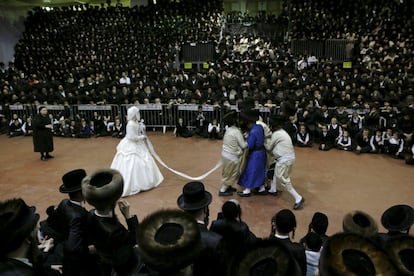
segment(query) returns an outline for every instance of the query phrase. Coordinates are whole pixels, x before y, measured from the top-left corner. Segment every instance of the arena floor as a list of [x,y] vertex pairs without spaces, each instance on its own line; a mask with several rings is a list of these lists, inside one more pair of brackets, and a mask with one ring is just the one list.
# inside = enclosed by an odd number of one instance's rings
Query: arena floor
[[[296,148],[296,163],[294,168],[292,181],[298,192],[304,196],[306,200],[303,209],[294,211],[298,222],[295,240],[299,240],[307,232],[307,226],[314,212],[321,211],[328,215],[330,221],[328,235],[341,230],[343,216],[348,212],[354,210],[362,210],[370,214],[379,224],[379,231],[384,230],[380,223],[380,217],[384,210],[393,204],[408,204],[414,207],[414,167],[406,165],[402,160],[397,160],[381,155],[362,155],[334,150],[322,153],[315,148]],[[72,169],[83,168],[89,173],[99,168],[110,166],[119,139],[107,137],[84,139],[75,139],[55,138],[55,158],[45,162],[40,161],[39,154],[33,152],[32,138],[28,137],[9,138],[1,134],[0,200],[15,197],[22,197],[28,204],[35,205],[42,218],[45,218],[45,210],[49,205],[57,203],[66,196],[58,192],[62,175]],[[197,138],[175,138],[172,133],[148,132],[156,151],[166,164],[175,169],[192,176],[202,175],[216,164],[220,157],[222,141]],[[131,206],[131,212],[137,214],[140,220],[153,211],[162,208],[176,208],[176,199],[181,194],[182,186],[189,181],[160,166],[165,179],[158,188],[126,198]],[[249,198],[240,198],[235,195],[242,207],[242,219],[247,222],[253,232],[260,237],[267,237],[270,232],[270,219],[281,208],[292,208],[294,201],[285,191],[281,196],[253,196]],[[217,197],[221,172],[219,169],[203,180],[207,190],[214,194],[210,210],[210,221],[214,219],[222,204],[231,197]]]

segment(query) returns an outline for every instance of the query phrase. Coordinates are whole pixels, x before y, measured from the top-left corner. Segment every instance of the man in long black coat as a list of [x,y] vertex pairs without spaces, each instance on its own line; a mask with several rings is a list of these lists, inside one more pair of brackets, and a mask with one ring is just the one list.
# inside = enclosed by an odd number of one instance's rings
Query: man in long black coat
[[40,152],[42,161],[46,161],[54,156],[49,154],[54,150],[53,139],[53,135],[52,131],[53,127],[50,120],[48,116],[48,111],[46,107],[43,106],[39,108],[39,113],[34,117],[33,124],[33,136],[34,152]]

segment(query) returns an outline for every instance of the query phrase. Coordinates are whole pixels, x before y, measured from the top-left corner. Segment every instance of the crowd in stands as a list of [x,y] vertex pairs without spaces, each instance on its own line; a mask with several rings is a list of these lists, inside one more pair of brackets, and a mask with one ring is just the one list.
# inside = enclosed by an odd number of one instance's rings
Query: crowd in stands
[[[313,39],[344,38],[355,40],[352,69],[344,69],[341,65],[325,57],[316,57],[310,53],[292,53],[288,42],[279,43],[255,34],[232,34],[222,30],[223,17],[232,22],[241,16],[233,13],[224,15],[221,1],[189,1],[175,2],[166,1],[147,7],[124,8],[120,6],[87,6],[65,7],[49,11],[37,9],[29,13],[22,38],[16,46],[15,61],[7,66],[0,64],[1,87],[0,102],[6,111],[9,104],[38,104],[119,104],[148,103],[178,104],[182,103],[207,104],[223,107],[234,105],[247,98],[254,98],[258,107],[265,106],[272,111],[285,102],[293,103],[297,108],[296,118],[292,118],[291,135],[295,142],[302,123],[314,141],[319,142],[323,126],[330,128],[334,116],[342,131],[334,130],[334,137],[328,138],[326,149],[336,146],[344,129],[352,142],[352,149],[358,148],[356,135],[367,127],[370,131],[369,140],[379,129],[385,136],[390,131],[404,141],[405,153],[411,153],[413,118],[412,17],[413,4],[403,1],[355,1],[351,7],[347,1],[292,1],[283,6],[283,11],[277,19],[283,24],[289,24],[289,37]],[[182,45],[189,42],[210,42],[215,44],[215,57],[208,69],[184,70],[177,66]],[[59,135],[73,137],[89,137],[77,131],[85,124],[94,129],[96,122],[89,121],[82,123],[82,118],[65,118],[64,127],[73,131],[56,131]],[[28,132],[18,127],[30,118],[15,119],[2,117],[2,129],[10,126],[9,135],[14,136]],[[270,16],[261,14],[248,20],[265,21],[276,21]],[[112,118],[106,132],[112,136],[116,118]],[[379,151],[371,145],[371,149],[362,151]]]
[[[128,201],[121,198],[124,183],[120,172],[110,169],[99,169],[89,175],[81,168],[64,173],[59,191],[69,196],[46,209],[47,218],[39,223],[39,215],[34,207],[28,207],[22,198],[0,201],[0,237],[2,244],[0,251],[0,275],[113,275],[293,275],[319,275],[323,276],[356,274],[361,275],[411,275],[414,271],[413,263],[414,237],[409,233],[414,221],[414,209],[408,205],[395,205],[385,209],[380,220],[387,232],[379,233],[377,223],[368,213],[358,210],[344,214],[342,232],[328,235],[329,217],[322,212],[315,212],[310,220],[307,235],[298,239],[295,235],[297,223],[294,213],[288,209],[279,209],[269,221],[270,230],[269,237],[257,237],[242,219],[242,208],[235,198],[224,202],[222,210],[210,224],[209,206],[213,197],[198,180],[183,185],[182,194],[177,197],[177,208],[156,210],[139,222],[137,216],[130,213]],[[127,224],[122,224],[117,216],[117,206]],[[91,210],[84,209],[84,200],[92,206]]]
[[[398,125],[406,113],[410,122],[413,118],[412,17],[412,3],[404,1],[355,1],[351,7],[346,0],[334,4],[329,1],[291,1],[283,7],[283,12],[277,19],[289,24],[289,37],[313,39],[346,38],[355,40],[352,69],[344,69],[341,65],[325,57],[316,57],[310,53],[292,53],[288,41],[279,43],[255,34],[234,34],[221,30],[224,15],[221,1],[186,1],[176,2],[165,1],[146,7],[125,8],[117,6],[102,7],[83,5],[50,10],[36,9],[29,13],[21,39],[15,48],[15,61],[7,66],[1,63],[0,70],[1,87],[0,102],[6,111],[10,104],[118,104],[151,103],[176,104],[185,103],[214,105],[224,107],[250,97],[256,99],[258,106],[266,106],[272,110],[286,101],[293,102],[303,113],[298,112],[295,126],[298,130],[303,122],[317,139],[322,123],[328,125],[332,116],[344,107],[348,112],[336,119],[342,125],[352,116],[349,111],[357,111],[364,123],[370,120],[369,128],[376,126],[385,132],[388,127],[406,134],[412,131],[412,125]],[[215,56],[208,69],[184,70],[177,63],[182,45],[189,42],[210,42],[215,44]],[[332,112],[321,122],[319,116],[324,105]],[[65,118],[69,123],[73,119],[78,126],[83,118]],[[268,15],[253,17],[257,21],[267,21]],[[376,122],[376,111],[383,117],[382,124]],[[228,21],[234,20],[234,14],[228,14]],[[354,131],[349,131],[350,137],[356,139]],[[3,127],[10,118],[2,118]],[[372,111],[375,118],[366,119]]]

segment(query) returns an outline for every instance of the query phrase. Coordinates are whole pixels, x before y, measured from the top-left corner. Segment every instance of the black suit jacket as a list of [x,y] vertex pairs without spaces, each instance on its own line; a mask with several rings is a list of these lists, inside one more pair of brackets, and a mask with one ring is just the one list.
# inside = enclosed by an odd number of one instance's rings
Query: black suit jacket
[[5,276],[17,276],[15,275],[24,276],[30,276],[34,275],[34,273],[33,268],[26,264],[20,261],[14,259],[8,258],[4,259],[0,259],[0,275]]
[[134,247],[136,244],[136,233],[138,226],[138,220],[136,216],[134,216],[127,220],[128,230],[123,226],[115,215],[112,217],[100,217],[95,214],[95,210],[91,210],[88,215],[87,226],[87,230],[89,234],[89,240],[95,247],[101,259],[103,264],[114,269],[119,275],[128,275],[139,268],[139,259]]
[[285,245],[288,250],[290,251],[297,262],[301,270],[302,274],[302,275],[306,275],[306,269],[307,271],[306,264],[306,259],[305,248],[299,243],[293,242],[288,238],[284,239],[280,239],[275,237],[271,237],[272,239],[276,239],[281,241],[283,245]]
[[213,276],[220,275],[224,275],[221,269],[221,265],[219,265],[221,260],[220,250],[220,246],[221,236],[213,232],[208,230],[204,224],[199,224],[199,227],[201,235],[201,249],[200,256],[195,260],[193,268],[193,275],[204,276],[210,275]]

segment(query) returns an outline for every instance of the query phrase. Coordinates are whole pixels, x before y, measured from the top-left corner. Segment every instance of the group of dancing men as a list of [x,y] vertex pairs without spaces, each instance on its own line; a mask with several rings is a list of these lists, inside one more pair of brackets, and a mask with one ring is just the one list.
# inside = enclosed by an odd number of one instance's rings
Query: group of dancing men
[[[264,122],[260,116],[259,111],[246,105],[238,112],[232,111],[223,117],[223,125],[227,126],[223,139],[222,154],[222,184],[219,192],[219,196],[230,196],[238,190],[233,187],[236,183],[245,189],[237,192],[238,196],[243,197],[249,197],[254,193],[258,195],[272,195],[277,196],[281,185],[294,199],[293,209],[301,209],[305,201],[304,197],[299,194],[292,185],[290,176],[295,160],[295,156],[294,147],[291,138],[287,132],[282,128],[288,118],[288,114],[278,115],[271,115],[269,118],[269,126]],[[267,185],[267,178],[270,178],[270,185]],[[274,172],[273,175],[269,172]]]

